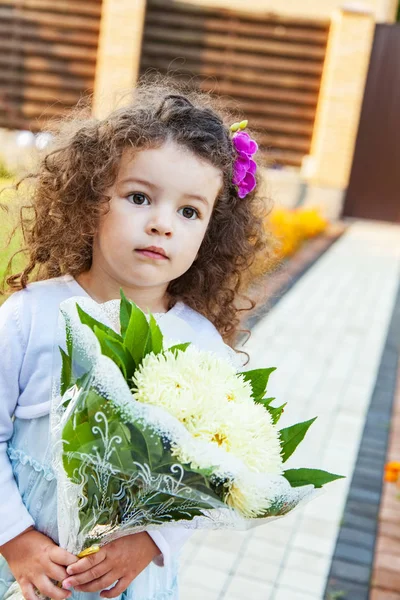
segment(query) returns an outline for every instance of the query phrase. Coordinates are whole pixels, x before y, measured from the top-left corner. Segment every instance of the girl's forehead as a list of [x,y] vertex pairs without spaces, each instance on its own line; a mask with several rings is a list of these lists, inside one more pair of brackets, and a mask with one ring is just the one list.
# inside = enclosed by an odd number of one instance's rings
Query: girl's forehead
[[122,155],[117,179],[118,183],[128,179],[138,178],[147,180],[156,185],[182,184],[185,188],[188,184],[192,187],[204,186],[212,194],[216,188],[218,192],[222,184],[222,171],[209,162],[197,156],[188,149],[173,142],[167,142],[162,145],[154,148],[137,149],[127,148]]

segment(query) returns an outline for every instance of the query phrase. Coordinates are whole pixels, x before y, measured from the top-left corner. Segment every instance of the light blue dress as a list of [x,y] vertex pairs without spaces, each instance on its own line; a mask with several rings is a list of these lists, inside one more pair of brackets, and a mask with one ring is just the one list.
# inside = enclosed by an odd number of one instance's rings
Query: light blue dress
[[[24,503],[34,520],[36,529],[51,538],[58,544],[57,511],[57,483],[51,467],[51,445],[49,441],[49,415],[34,419],[15,419],[13,435],[8,444],[8,455],[11,462],[15,478]],[[156,566],[153,562],[135,579],[129,587],[119,598],[123,600],[178,600],[178,557],[173,565],[168,568]],[[4,558],[0,556],[0,600],[7,600],[9,588],[15,580]],[[100,600],[100,593],[85,593],[76,591],[72,593],[71,600]]]

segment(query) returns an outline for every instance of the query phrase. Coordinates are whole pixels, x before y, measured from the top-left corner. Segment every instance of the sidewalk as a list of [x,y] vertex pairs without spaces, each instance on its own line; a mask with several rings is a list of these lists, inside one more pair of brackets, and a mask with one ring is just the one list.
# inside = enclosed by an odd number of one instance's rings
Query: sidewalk
[[181,600],[323,600],[337,537],[370,402],[395,302],[400,272],[400,226],[380,223],[359,222],[352,225],[349,229],[296,284],[254,329],[246,348],[252,358],[250,368],[275,365],[278,369],[271,377],[268,392],[280,402],[289,402],[280,422],[283,426],[318,415],[318,419],[293,458],[287,463],[288,467],[309,466],[343,474],[347,478],[327,486],[324,493],[305,507],[278,521],[247,532],[197,532],[186,546],[183,558],[181,582]]

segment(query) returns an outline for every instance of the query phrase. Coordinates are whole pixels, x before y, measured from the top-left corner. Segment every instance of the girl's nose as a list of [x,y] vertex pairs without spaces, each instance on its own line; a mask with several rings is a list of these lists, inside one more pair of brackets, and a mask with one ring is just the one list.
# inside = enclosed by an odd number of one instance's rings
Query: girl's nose
[[173,232],[171,223],[170,219],[165,216],[163,217],[160,215],[159,217],[155,216],[149,221],[146,229],[148,234],[152,235],[156,235],[168,237],[171,237]]

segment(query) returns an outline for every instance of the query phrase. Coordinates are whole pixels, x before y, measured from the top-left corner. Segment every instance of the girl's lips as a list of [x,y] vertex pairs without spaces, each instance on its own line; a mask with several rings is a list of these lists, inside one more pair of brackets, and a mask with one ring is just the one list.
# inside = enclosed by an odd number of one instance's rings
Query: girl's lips
[[147,249],[137,249],[136,252],[142,255],[155,260],[168,260],[168,258],[166,255],[151,249],[145,248]]

